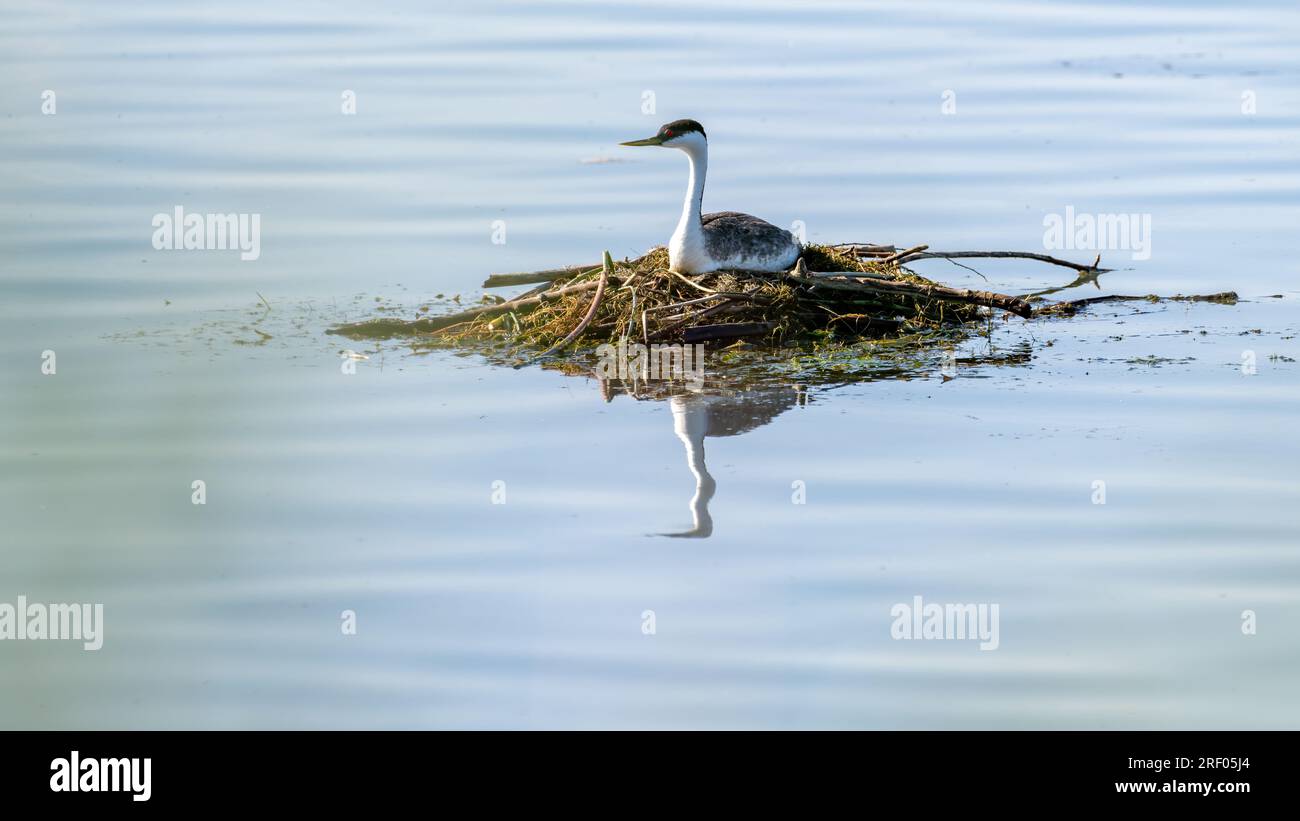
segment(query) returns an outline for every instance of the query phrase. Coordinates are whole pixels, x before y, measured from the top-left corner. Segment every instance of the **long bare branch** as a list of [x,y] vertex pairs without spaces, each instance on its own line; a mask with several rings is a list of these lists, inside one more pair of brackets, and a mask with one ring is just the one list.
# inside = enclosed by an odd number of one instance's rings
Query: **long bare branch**
[[1014,313],[1025,318],[1032,316],[1034,310],[1032,305],[1019,297],[991,292],[968,289],[957,289],[944,286],[900,281],[862,280],[849,281],[829,278],[837,275],[833,272],[810,272],[806,276],[786,275],[788,281],[810,286],[852,291],[897,294],[921,298],[937,299],[996,308]]
[[910,253],[894,260],[899,264],[925,259],[995,258],[1006,258],[1029,259],[1069,268],[1081,272],[1104,272],[1111,269],[1098,269],[1100,257],[1091,265],[1084,265],[1038,253],[1007,251],[976,251],[936,252],[924,251],[926,252]]

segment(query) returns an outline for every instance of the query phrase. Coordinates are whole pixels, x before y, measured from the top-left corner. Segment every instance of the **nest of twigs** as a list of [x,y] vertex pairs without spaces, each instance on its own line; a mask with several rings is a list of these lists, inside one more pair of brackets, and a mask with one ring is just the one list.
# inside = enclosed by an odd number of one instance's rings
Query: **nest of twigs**
[[[855,283],[869,278],[885,282],[922,286],[935,284],[894,263],[863,259],[827,246],[806,249],[802,268],[789,274],[740,271],[722,271],[689,277],[669,271],[666,249],[658,248],[637,259],[614,262],[608,274],[598,267],[555,280],[533,295],[552,293],[556,297],[502,312],[488,312],[434,333],[449,340],[468,341],[501,335],[521,344],[548,349],[564,339],[583,322],[593,305],[593,286],[605,275],[607,282],[591,319],[571,342],[604,342],[623,337],[644,342],[704,342],[743,338],[774,345],[824,329],[852,335],[897,333],[905,324],[928,325],[970,321],[980,310],[975,305],[954,303],[913,290],[891,291],[853,287]],[[837,279],[811,276],[809,271],[845,273],[852,276]]]
[[[1087,265],[1029,252],[995,251],[930,252],[925,245],[903,250],[890,246],[853,243],[833,246],[807,246],[790,272],[725,271],[688,275],[670,271],[666,249],[657,248],[640,257],[616,262],[606,254],[603,263],[524,273],[491,275],[482,285],[485,290],[533,286],[508,299],[489,293],[468,310],[453,296],[458,311],[438,315],[432,304],[421,305],[414,320],[385,316],[341,325],[328,331],[356,340],[405,339],[415,350],[436,347],[485,356],[489,361],[517,366],[550,359],[549,367],[588,374],[591,356],[599,358],[602,344],[622,349],[632,343],[680,348],[702,344],[714,349],[723,368],[716,377],[837,382],[875,372],[892,373],[941,346],[948,351],[972,334],[991,334],[991,317],[1067,317],[1101,302],[1170,300],[1235,304],[1235,292],[1174,297],[1111,294],[1064,301],[1046,301],[1048,295],[1099,282],[1100,257]],[[925,278],[906,266],[921,259],[1011,258],[1032,260],[1074,270],[1073,282],[1022,296],[949,287]],[[1025,352],[999,353],[998,363],[1026,362]],[[572,356],[551,358],[563,350]]]
[[520,274],[495,274],[484,283],[485,289],[528,284],[536,286],[508,300],[488,295],[480,306],[457,313],[408,321],[386,318],[347,325],[333,331],[362,339],[415,335],[427,342],[469,347],[502,342],[549,353],[561,348],[629,339],[645,343],[699,343],[743,340],[775,345],[829,333],[851,337],[874,337],[969,323],[992,309],[1030,316],[1034,307],[1016,296],[942,286],[904,267],[908,259],[932,257],[923,246],[907,251],[871,245],[815,246],[806,247],[796,267],[789,272],[723,271],[688,276],[669,270],[667,250],[659,247],[636,259],[592,265]]

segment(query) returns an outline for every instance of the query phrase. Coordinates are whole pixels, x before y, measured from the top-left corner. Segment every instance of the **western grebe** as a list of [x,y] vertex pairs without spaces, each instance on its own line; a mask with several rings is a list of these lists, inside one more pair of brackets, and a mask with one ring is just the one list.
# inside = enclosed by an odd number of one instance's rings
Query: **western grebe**
[[702,273],[723,269],[740,269],[775,272],[789,270],[799,258],[802,249],[791,233],[751,215],[734,212],[702,213],[702,200],[708,161],[707,140],[703,127],[695,120],[683,119],[663,125],[654,137],[621,143],[626,146],[658,146],[680,149],[687,155],[690,165],[688,188],[681,218],[668,244],[670,268],[679,273]]

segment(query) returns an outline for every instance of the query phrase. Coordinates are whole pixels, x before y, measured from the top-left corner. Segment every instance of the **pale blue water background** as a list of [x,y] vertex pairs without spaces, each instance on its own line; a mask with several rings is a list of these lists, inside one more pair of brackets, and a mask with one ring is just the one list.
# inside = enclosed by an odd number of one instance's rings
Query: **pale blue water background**
[[[98,654],[69,643],[0,642],[0,726],[11,728],[347,727],[1300,727],[1300,443],[1294,430],[1299,386],[1296,239],[1300,216],[1300,12],[1293,3],[655,3],[6,3],[0,35],[0,599],[103,602],[108,636]],[[594,382],[384,346],[345,377],[328,324],[366,315],[377,295],[408,314],[436,293],[473,293],[484,274],[636,254],[670,234],[686,179],[679,155],[616,147],[682,115],[705,123],[713,149],[705,208],[748,210],[783,225],[803,219],[811,240],[1041,250],[1042,215],[1064,210],[1152,214],[1152,259],[1109,253],[1108,292],[1240,292],[1241,305],[1116,305],[1067,321],[1009,322],[994,334],[995,353],[1030,345],[1030,365],[962,368],[950,383],[926,367],[909,378],[818,391],[748,434],[707,439],[714,533],[705,541],[648,537],[689,527],[693,480],[664,402],[602,401]],[[971,641],[892,641],[889,608],[920,594],[928,601],[999,603],[1001,649],[982,653]],[[153,250],[150,219],[174,209],[262,214],[262,256]],[[990,282],[934,261],[922,270],[954,282],[1023,293],[1071,278],[1036,264],[978,263]],[[264,346],[246,325],[258,316],[258,292],[272,304]],[[358,635],[341,635],[340,612],[357,611]],[[190,504],[192,480],[207,481],[207,505]],[[340,114],[342,90],[356,91],[358,114]],[[57,114],[40,114],[42,90],[57,92]],[[1242,635],[1241,612],[1256,611],[1258,634]],[[57,375],[40,374],[45,349],[57,352]],[[1258,374],[1241,374],[1242,352],[1257,353]],[[507,504],[490,504],[495,480],[507,482]],[[490,242],[495,219],[506,220],[507,244]],[[642,635],[642,611],[655,610],[657,633]],[[1093,481],[1106,481],[1107,504],[1092,505]],[[807,504],[791,504],[793,481],[807,484]],[[941,114],[943,91],[956,92],[956,114]],[[1242,114],[1242,92],[1254,91],[1258,113]]]

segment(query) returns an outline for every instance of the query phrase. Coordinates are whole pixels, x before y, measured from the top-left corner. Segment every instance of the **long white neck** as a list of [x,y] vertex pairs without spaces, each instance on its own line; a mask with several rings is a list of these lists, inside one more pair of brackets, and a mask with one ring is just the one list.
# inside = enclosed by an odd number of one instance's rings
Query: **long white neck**
[[681,217],[674,235],[685,238],[702,234],[703,229],[701,220],[702,210],[702,202],[708,163],[707,144],[702,137],[681,147],[682,151],[687,155],[690,167],[687,192]]

